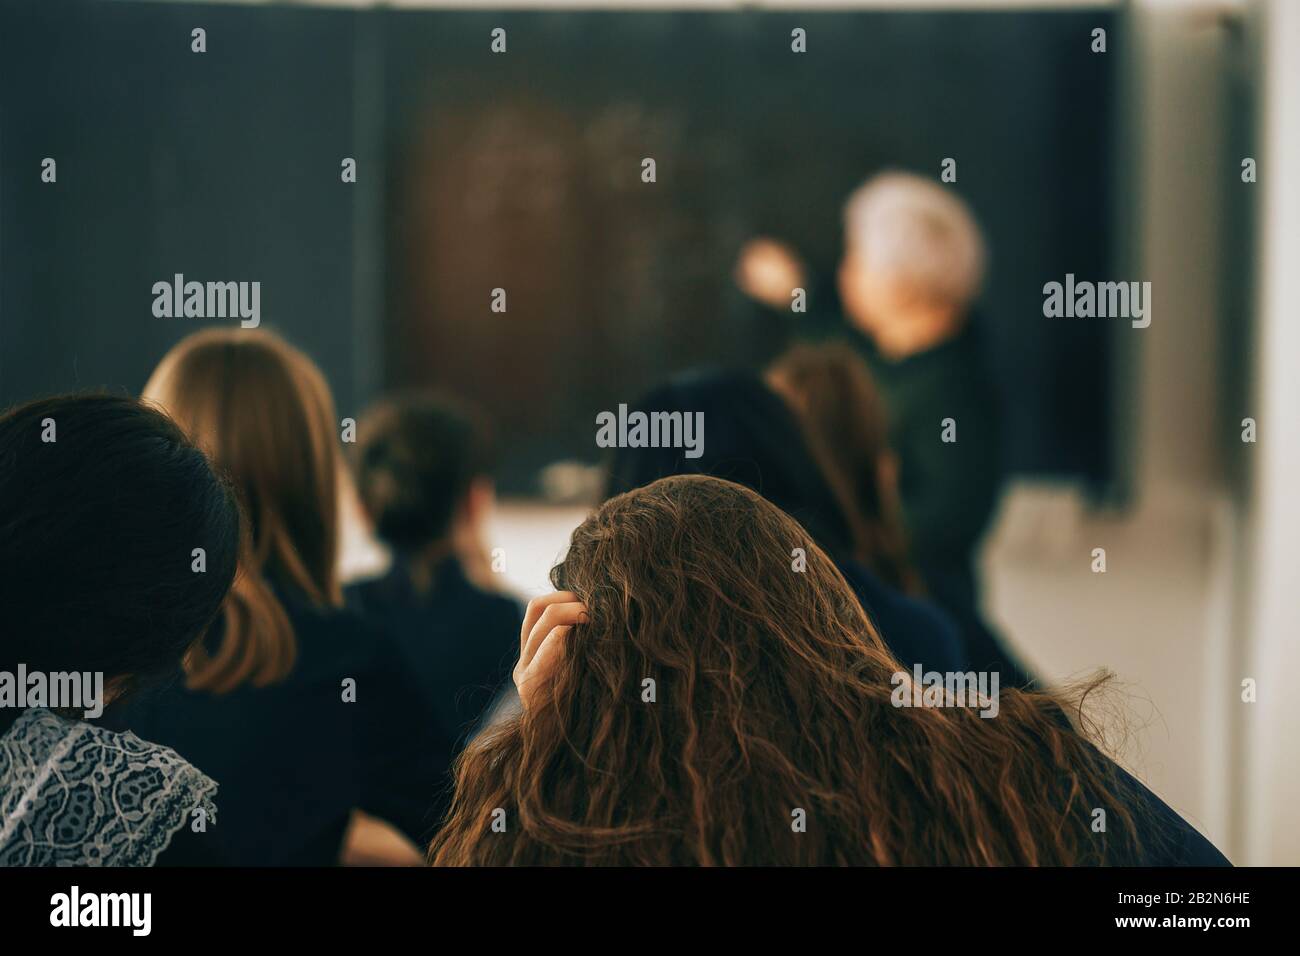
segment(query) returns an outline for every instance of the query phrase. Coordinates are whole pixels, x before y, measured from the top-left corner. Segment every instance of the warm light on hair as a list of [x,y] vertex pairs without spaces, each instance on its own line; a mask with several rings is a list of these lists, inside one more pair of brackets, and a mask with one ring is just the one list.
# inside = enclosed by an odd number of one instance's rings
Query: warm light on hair
[[237,579],[224,608],[225,628],[220,648],[212,655],[200,644],[185,663],[191,687],[224,693],[247,681],[261,687],[286,677],[296,657],[295,638],[287,615],[271,585],[294,588],[319,605],[341,605],[342,598],[336,570],[339,458],[333,401],[323,375],[310,359],[275,335],[262,330],[207,329],[186,337],[165,356],[145,387],[143,397],[165,409],[230,478],[240,497],[248,524]]
[[[665,478],[608,500],[574,532],[568,554],[552,573],[554,587],[576,593],[590,614],[564,638],[559,660],[527,710],[477,738],[457,761],[454,804],[428,855],[435,865],[836,865],[1055,865],[1131,861],[1137,857],[1136,795],[1120,781],[1116,767],[1083,738],[1054,696],[1003,689],[997,718],[985,719],[968,707],[895,707],[892,676],[902,670],[832,561],[793,519],[754,492],[721,479],[692,475]],[[1107,833],[1092,830],[1094,808],[1104,808],[1111,822]],[[790,565],[792,547],[806,548],[806,568]],[[806,810],[807,831],[792,830],[792,812]],[[510,821],[504,833],[491,831],[498,812]],[[657,688],[653,702],[644,696],[647,679]],[[1147,827],[1142,841],[1162,839]]]

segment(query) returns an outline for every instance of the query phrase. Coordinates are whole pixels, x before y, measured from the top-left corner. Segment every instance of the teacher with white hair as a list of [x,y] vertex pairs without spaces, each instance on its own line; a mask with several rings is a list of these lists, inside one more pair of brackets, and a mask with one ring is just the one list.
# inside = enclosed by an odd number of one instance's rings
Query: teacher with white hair
[[[972,667],[1001,670],[1005,685],[1021,684],[1030,679],[981,621],[974,556],[997,502],[1002,478],[1002,419],[997,390],[988,369],[973,306],[982,288],[987,257],[983,236],[969,208],[957,194],[935,180],[907,172],[887,171],[874,176],[851,194],[844,208],[845,243],[836,281],[843,318],[835,323],[864,356],[887,403],[890,442],[899,460],[899,487],[912,554],[931,596],[963,622]],[[736,280],[743,293],[775,309],[789,310],[795,288],[808,288],[807,270],[795,252],[781,242],[761,237],[745,244],[737,265]],[[832,295],[810,290],[813,309],[825,308]]]

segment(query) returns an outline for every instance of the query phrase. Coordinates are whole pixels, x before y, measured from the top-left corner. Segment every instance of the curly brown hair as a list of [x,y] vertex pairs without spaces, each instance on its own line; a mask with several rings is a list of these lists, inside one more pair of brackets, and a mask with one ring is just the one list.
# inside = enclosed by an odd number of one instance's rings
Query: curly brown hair
[[[546,688],[527,711],[479,737],[457,760],[455,801],[428,854],[434,865],[1082,864],[1132,861],[1138,849],[1134,807],[1115,766],[1075,730],[1057,698],[1005,689],[993,720],[965,707],[897,707],[891,704],[892,676],[902,671],[834,565],[793,519],[745,487],[710,477],[677,475],[610,499],[575,530],[567,557],[551,572],[555,588],[574,591],[588,607],[590,621],[572,629]],[[1091,826],[1097,806],[1107,810],[1110,832],[1098,833]],[[806,570],[791,554],[798,547],[806,552]],[[802,809],[807,829],[795,826]]]

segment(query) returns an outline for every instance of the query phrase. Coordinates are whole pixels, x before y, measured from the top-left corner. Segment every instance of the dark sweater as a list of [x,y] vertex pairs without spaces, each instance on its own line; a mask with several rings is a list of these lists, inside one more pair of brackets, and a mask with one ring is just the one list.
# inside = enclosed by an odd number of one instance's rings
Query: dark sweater
[[399,559],[385,576],[351,585],[344,593],[349,606],[379,623],[393,637],[437,721],[440,735],[458,749],[469,737],[509,677],[519,654],[519,634],[523,616],[521,606],[513,599],[478,588],[467,579],[458,560],[450,557],[437,568],[429,592],[420,595],[411,586],[409,569]]
[[[129,728],[143,738],[170,746],[218,782],[217,820],[197,839],[204,851],[176,855],[234,865],[330,865],[337,862],[342,839],[352,808],[359,808],[398,827],[421,846],[435,827],[446,798],[449,742],[437,739],[422,697],[409,678],[399,651],[387,637],[348,611],[316,608],[301,597],[280,591],[297,639],[298,654],[293,670],[286,680],[263,689],[245,685],[223,696],[186,690],[181,677],[105,716],[120,728]],[[343,681],[355,679],[355,702],[343,701]]]
[[927,602],[913,599],[889,588],[860,564],[851,560],[842,560],[837,565],[892,653],[910,670],[917,663],[926,671],[952,672],[966,670],[968,665],[963,647],[961,634],[954,621],[939,608]]
[[[972,570],[975,548],[986,530],[996,504],[1002,476],[1002,441],[998,397],[987,375],[977,324],[973,320],[955,337],[928,350],[894,362],[882,357],[865,337],[851,333],[886,398],[891,445],[899,456],[901,496],[913,554],[931,590],[970,603],[973,598]],[[944,442],[943,420],[953,419],[956,441]]]
[[1134,816],[1140,844],[1139,851],[1135,859],[1121,861],[1119,865],[1154,867],[1223,867],[1232,865],[1221,852],[1175,811],[1135,778],[1117,765],[1119,796]]

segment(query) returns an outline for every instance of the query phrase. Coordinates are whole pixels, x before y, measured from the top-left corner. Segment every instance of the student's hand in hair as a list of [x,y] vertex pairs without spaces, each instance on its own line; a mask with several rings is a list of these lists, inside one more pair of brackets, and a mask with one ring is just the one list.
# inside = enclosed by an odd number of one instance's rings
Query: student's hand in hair
[[523,709],[527,711],[544,686],[561,652],[562,644],[574,625],[588,622],[587,609],[573,592],[561,591],[533,599],[528,605],[521,630],[521,653],[513,675]]

